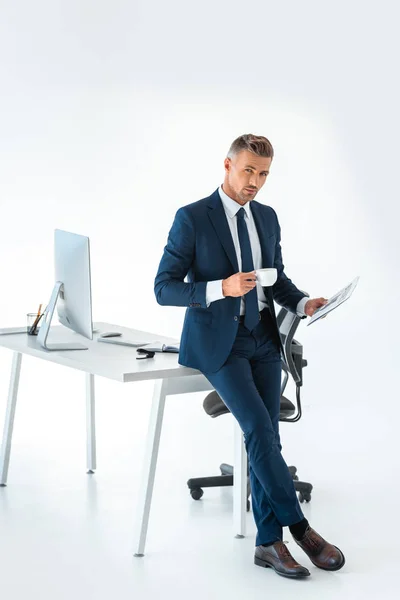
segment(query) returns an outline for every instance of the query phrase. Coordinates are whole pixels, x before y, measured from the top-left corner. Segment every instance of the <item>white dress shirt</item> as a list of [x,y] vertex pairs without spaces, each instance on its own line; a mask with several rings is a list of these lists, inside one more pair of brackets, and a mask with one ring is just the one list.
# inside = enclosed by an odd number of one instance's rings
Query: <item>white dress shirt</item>
[[[240,273],[242,268],[240,245],[237,228],[237,213],[241,207],[238,203],[228,196],[220,185],[219,193],[225,212],[235,248]],[[258,235],[253,215],[251,209],[251,202],[247,202],[243,207],[245,211],[245,220],[249,235],[254,266],[254,270],[262,268],[262,253]],[[206,303],[208,307],[213,302],[225,298],[222,291],[222,280],[215,280],[207,283],[206,290]],[[262,287],[257,281],[256,285],[258,300],[258,305],[260,313],[267,305],[267,301]],[[305,316],[304,306],[309,298],[305,297],[300,300],[296,308],[297,316]],[[243,296],[240,305],[240,314],[244,316],[245,310],[245,304]]]

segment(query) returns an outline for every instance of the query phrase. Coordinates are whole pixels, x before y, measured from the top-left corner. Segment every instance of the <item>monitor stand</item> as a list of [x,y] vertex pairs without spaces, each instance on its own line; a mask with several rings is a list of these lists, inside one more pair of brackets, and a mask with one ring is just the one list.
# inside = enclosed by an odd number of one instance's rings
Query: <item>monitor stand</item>
[[63,282],[57,281],[55,285],[48,305],[42,318],[42,323],[39,330],[38,341],[43,348],[50,351],[69,350],[87,350],[88,347],[79,343],[47,343],[47,339],[50,329],[51,323],[57,302],[63,287]]

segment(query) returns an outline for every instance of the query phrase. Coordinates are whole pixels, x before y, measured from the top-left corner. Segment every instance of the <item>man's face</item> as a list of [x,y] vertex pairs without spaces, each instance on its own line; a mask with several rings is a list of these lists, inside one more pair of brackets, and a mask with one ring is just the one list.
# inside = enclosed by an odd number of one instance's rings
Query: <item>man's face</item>
[[246,150],[244,150],[230,158],[226,158],[224,162],[225,170],[225,178],[223,186],[224,191],[237,202],[242,205],[246,204],[248,201],[253,200],[258,192],[263,186],[267,178],[272,160],[271,158],[260,157]]

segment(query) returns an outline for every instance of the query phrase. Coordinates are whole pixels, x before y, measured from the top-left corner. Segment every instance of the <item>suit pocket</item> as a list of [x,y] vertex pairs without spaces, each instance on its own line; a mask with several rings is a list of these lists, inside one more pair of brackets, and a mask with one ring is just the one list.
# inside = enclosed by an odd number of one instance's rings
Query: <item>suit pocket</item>
[[204,309],[191,309],[190,311],[191,317],[194,322],[206,325],[211,325],[213,318],[213,316],[211,312],[207,311]]

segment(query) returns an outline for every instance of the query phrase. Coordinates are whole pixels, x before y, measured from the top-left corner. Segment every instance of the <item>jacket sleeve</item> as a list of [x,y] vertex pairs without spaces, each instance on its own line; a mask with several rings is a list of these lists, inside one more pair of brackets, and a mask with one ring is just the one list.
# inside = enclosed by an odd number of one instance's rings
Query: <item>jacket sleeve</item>
[[272,289],[274,299],[277,303],[293,313],[296,313],[297,306],[300,300],[306,296],[306,294],[298,289],[286,275],[284,272],[284,267],[282,259],[281,242],[281,232],[279,223],[275,212],[277,230],[275,252],[274,266],[277,270],[277,280]]
[[157,301],[160,305],[196,307],[206,308],[206,288],[207,282],[184,282],[195,257],[195,229],[191,216],[185,208],[180,208],[177,212],[168,236],[167,244],[160,262],[154,285],[154,290]]

